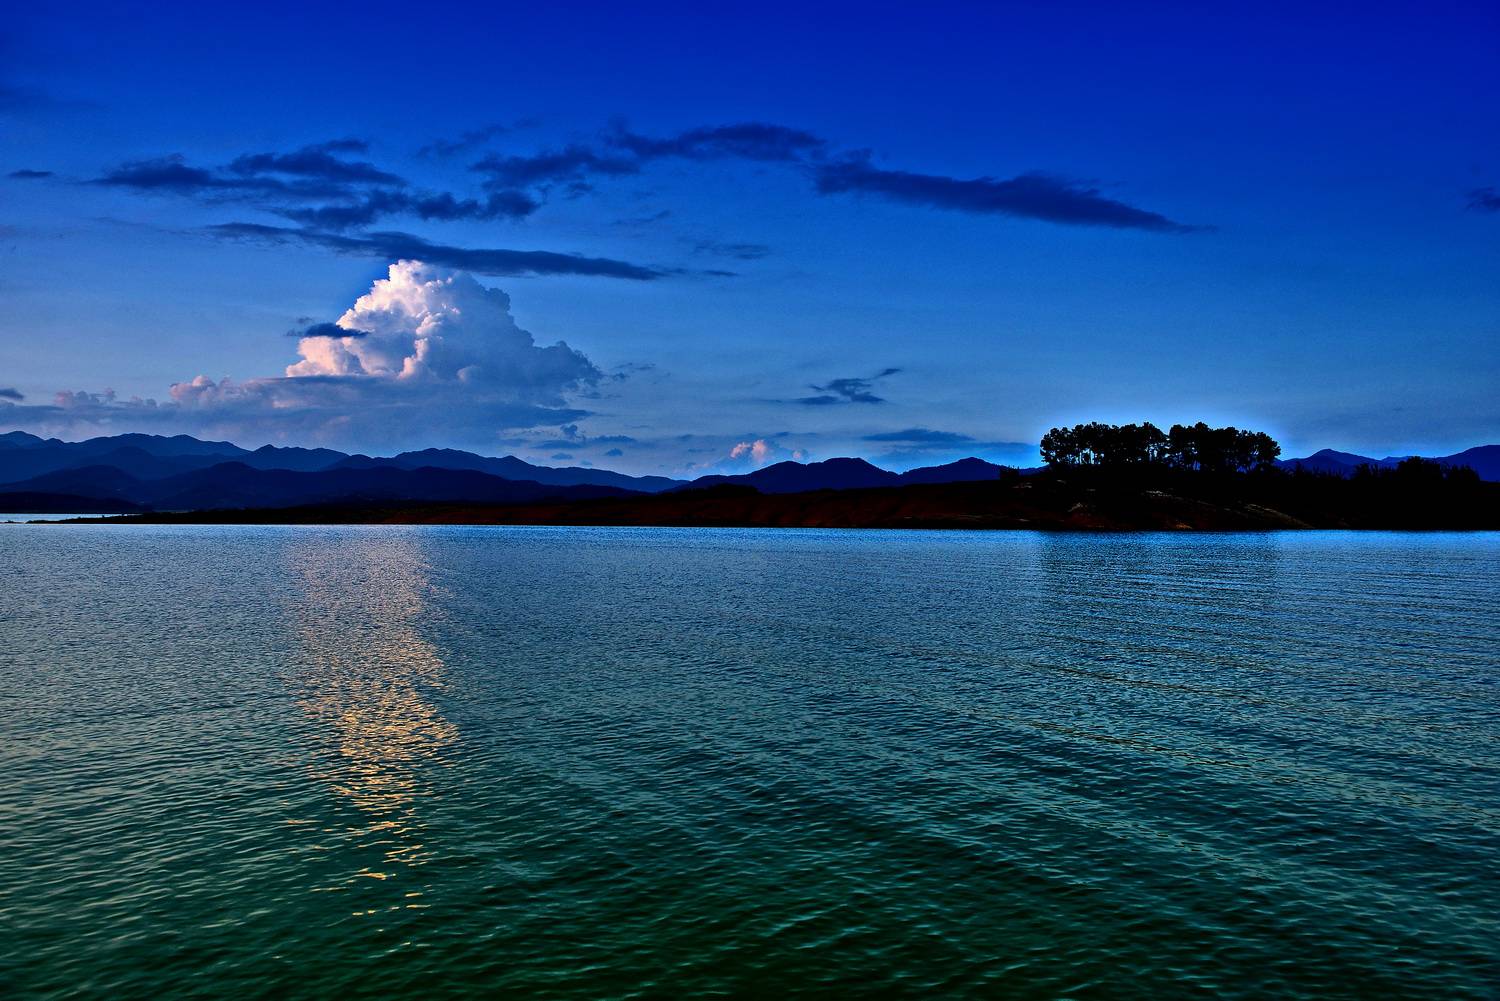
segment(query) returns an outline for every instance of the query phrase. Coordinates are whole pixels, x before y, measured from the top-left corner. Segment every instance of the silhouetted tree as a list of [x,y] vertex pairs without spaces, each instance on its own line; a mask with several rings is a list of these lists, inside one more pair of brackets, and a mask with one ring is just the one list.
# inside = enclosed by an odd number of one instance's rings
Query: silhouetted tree
[[1094,422],[1067,428],[1052,428],[1041,440],[1042,458],[1050,466],[1094,466],[1117,467],[1154,466],[1221,472],[1249,471],[1272,465],[1280,453],[1280,445],[1266,433],[1239,430],[1233,427],[1213,428],[1200,421],[1193,426],[1175,425],[1166,434],[1149,422],[1119,426]]
[[1394,472],[1397,479],[1406,485],[1438,485],[1444,480],[1444,468],[1440,463],[1419,457],[1413,456],[1402,460],[1395,468]]

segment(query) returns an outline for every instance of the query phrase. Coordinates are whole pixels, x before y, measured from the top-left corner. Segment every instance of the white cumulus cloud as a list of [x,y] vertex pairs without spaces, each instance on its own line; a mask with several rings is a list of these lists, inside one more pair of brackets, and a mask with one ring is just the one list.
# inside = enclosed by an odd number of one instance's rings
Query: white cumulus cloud
[[689,464],[688,471],[696,476],[706,473],[736,473],[749,471],[782,461],[806,461],[810,454],[804,449],[786,447],[766,437],[736,441],[728,450],[727,454],[712,462]]
[[59,434],[98,433],[120,427],[186,432],[249,441],[304,441],[367,449],[427,446],[437,439],[480,446],[505,431],[562,424],[587,414],[568,405],[570,395],[597,385],[602,374],[585,355],[562,342],[543,346],[511,316],[509,298],[503,291],[483,286],[473,276],[412,261],[399,261],[332,324],[318,324],[297,342],[298,357],[281,375],[238,380],[200,376],[171,385],[168,400],[119,399],[111,392],[62,392],[51,405],[0,404],[0,422]]
[[555,399],[560,392],[596,381],[601,375],[585,356],[562,343],[543,347],[511,317],[509,296],[501,290],[483,287],[469,273],[445,271],[412,260],[391,265],[388,278],[380,279],[336,321],[336,327],[350,331],[350,337],[303,337],[297,347],[302,360],[287,367],[285,376],[363,376],[406,380],[447,381],[502,388],[520,397]]

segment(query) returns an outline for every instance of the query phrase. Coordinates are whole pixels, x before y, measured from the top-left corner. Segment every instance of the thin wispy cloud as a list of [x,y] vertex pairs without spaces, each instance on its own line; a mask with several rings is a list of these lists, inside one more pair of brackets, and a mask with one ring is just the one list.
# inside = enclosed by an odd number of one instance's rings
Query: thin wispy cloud
[[856,157],[818,166],[815,172],[817,190],[823,194],[868,194],[907,204],[979,214],[1000,214],[1061,224],[1137,229],[1173,233],[1189,233],[1201,228],[1182,224],[1161,215],[1102,195],[1098,189],[1045,173],[1028,173],[1002,180],[986,177],[967,179],[876,168],[867,158]]
[[914,427],[896,431],[883,432],[865,435],[863,440],[871,442],[934,445],[964,444],[975,441],[971,436],[954,432],[934,430],[923,427]]
[[1470,191],[1468,205],[1471,209],[1488,212],[1500,212],[1500,191],[1493,187],[1483,187]]
[[460,247],[431,242],[404,232],[376,232],[354,236],[320,231],[238,222],[209,226],[204,231],[218,238],[278,244],[298,244],[320,247],[342,254],[385,260],[420,260],[433,265],[493,276],[512,277],[518,276],[575,275],[605,277],[643,281],[665,277],[673,272],[618,260],[546,251]]
[[920,207],[1033,219],[1057,224],[1132,229],[1168,233],[1190,233],[1208,228],[1180,223],[1162,214],[1107,196],[1091,184],[1040,171],[1028,171],[1009,178],[980,177],[971,179],[876,167],[867,152],[835,153],[828,140],[803,130],[762,122],[696,127],[671,136],[651,137],[619,127],[603,136],[601,149],[578,143],[562,149],[527,155],[491,156],[475,164],[474,169],[489,176],[489,184],[517,188],[566,182],[584,186],[589,178],[630,176],[642,172],[650,161],[671,158],[699,161],[736,160],[783,164],[809,170],[818,195],[865,194]]
[[228,171],[244,176],[281,175],[322,179],[327,181],[389,185],[405,185],[405,181],[396,175],[377,168],[369,162],[342,159],[334,154],[366,153],[369,144],[359,139],[342,139],[304,147],[290,153],[260,153],[239,156],[227,166]]
[[695,253],[706,254],[738,260],[749,261],[763,259],[771,253],[771,248],[763,244],[743,242],[727,242],[705,240],[696,242],[694,248]]
[[861,440],[874,445],[884,446],[885,450],[869,457],[875,464],[897,469],[948,462],[969,457],[981,457],[993,462],[1015,465],[1034,465],[1039,459],[1035,443],[979,439],[964,433],[916,426],[896,430],[866,434]]
[[406,179],[364,160],[348,159],[349,155],[368,151],[366,142],[356,139],[344,139],[306,146],[288,153],[271,152],[241,155],[223,167],[194,166],[179,154],[121,164],[94,179],[95,184],[149,194],[169,194],[213,203],[238,202],[312,227],[335,230],[359,229],[395,215],[428,221],[490,220],[502,218],[522,218],[538,210],[541,202],[518,190],[493,190],[476,197],[459,196],[449,192],[419,190]]
[[519,191],[496,192],[484,198],[459,198],[449,193],[413,193],[401,190],[382,189],[369,192],[339,203],[305,208],[284,208],[275,210],[275,214],[315,227],[339,230],[361,228],[391,216],[408,216],[427,221],[518,219],[531,215],[541,207],[541,203]]
[[580,180],[593,175],[622,175],[640,173],[641,165],[637,158],[606,155],[578,144],[558,150],[546,151],[530,155],[490,156],[475,163],[471,169],[487,176],[487,187],[518,188]]
[[605,139],[609,145],[627,151],[641,160],[671,157],[699,160],[729,158],[773,162],[793,162],[821,152],[826,146],[825,140],[806,131],[763,122],[746,122],[726,125],[693,128],[670,137],[649,137],[618,128]]
[[849,377],[837,378],[821,385],[816,384],[809,386],[819,395],[799,398],[793,402],[807,406],[827,406],[843,404],[880,404],[886,400],[874,392],[875,383],[900,372],[900,368],[887,368],[869,377]]

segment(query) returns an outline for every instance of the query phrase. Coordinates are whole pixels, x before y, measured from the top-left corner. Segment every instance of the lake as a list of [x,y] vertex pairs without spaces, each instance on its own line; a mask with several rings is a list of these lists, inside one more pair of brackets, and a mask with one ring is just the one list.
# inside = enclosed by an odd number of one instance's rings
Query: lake
[[0,995],[7,997],[437,997],[471,993],[535,997],[775,996],[1495,997],[1500,977],[1500,535],[1322,533],[1109,535],[781,530],[0,525],[5,597],[0,627]]

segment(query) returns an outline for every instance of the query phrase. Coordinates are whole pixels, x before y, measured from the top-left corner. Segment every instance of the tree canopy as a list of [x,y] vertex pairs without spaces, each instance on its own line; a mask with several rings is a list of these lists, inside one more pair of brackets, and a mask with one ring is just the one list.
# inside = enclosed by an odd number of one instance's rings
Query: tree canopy
[[1166,434],[1151,423],[1112,425],[1095,422],[1067,428],[1052,428],[1039,443],[1043,460],[1050,466],[1099,466],[1116,468],[1150,466],[1218,472],[1246,472],[1272,465],[1282,449],[1268,434],[1229,427],[1213,428],[1200,421],[1192,426],[1174,424]]

